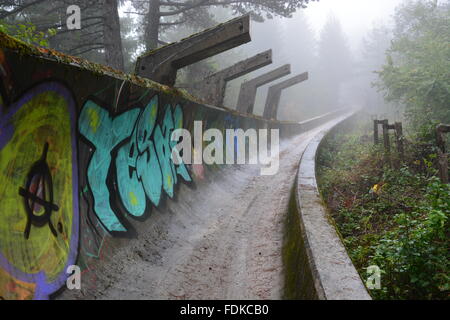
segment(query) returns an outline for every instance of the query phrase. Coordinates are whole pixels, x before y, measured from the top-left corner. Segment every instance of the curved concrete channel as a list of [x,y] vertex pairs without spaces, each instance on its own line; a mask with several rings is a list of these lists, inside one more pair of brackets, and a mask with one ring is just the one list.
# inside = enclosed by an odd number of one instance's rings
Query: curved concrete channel
[[130,241],[106,260],[97,266],[95,287],[79,291],[66,291],[58,298],[109,299],[281,299],[285,297],[286,269],[283,265],[284,224],[288,210],[290,194],[295,182],[300,159],[310,143],[319,133],[329,130],[343,118],[338,118],[283,142],[280,151],[280,170],[276,176],[260,176],[256,166],[235,166],[221,170],[197,186],[196,192],[181,192],[178,201],[167,203],[167,212],[154,212],[151,226],[147,225],[145,230],[137,230],[141,237]]
[[[300,164],[296,183],[291,198],[286,227],[286,247],[291,248],[290,252],[285,252],[285,263],[287,271],[286,293],[287,297],[310,299],[333,300],[367,300],[371,299],[343,244],[332,219],[328,214],[318,190],[316,178],[316,160],[317,152],[323,139],[330,130],[328,126],[314,137],[303,154]],[[342,117],[335,128],[349,120],[352,117]]]
[[[256,116],[203,104],[185,93],[148,80],[52,52],[44,52],[16,41],[0,32],[0,38],[7,84],[0,94],[0,167],[2,173],[0,195],[0,299],[292,299],[351,299],[368,297],[336,233],[327,220],[317,194],[314,179],[314,157],[319,137],[345,118],[340,110],[300,123],[272,121]],[[175,165],[169,154],[173,148],[169,132],[181,128],[194,135],[196,121],[201,121],[204,129],[214,128],[222,132],[231,129],[280,129],[279,172],[273,176],[261,176],[259,166]],[[81,290],[71,290],[66,287],[71,267],[79,267],[81,274]],[[302,191],[311,191],[311,201],[303,200]],[[295,189],[300,160],[305,153],[300,167],[299,186]],[[344,267],[332,268],[333,260]]]

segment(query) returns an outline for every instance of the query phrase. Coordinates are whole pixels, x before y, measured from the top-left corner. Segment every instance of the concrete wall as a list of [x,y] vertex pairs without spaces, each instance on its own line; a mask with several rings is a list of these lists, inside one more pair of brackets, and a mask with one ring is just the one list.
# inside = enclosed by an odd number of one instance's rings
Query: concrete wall
[[[323,131],[314,138],[305,151],[301,160],[295,189],[291,197],[291,202],[286,220],[285,243],[283,255],[286,269],[286,279],[285,298],[290,299],[352,300],[370,300],[371,298],[366,289],[348,254],[323,203],[317,187],[316,176],[316,154],[321,142],[328,131]],[[332,130],[344,125],[351,118],[351,114],[342,117],[342,122],[335,126]]]
[[81,267],[84,282],[95,286],[98,267],[110,258],[118,248],[126,247],[130,239],[136,239],[155,222],[152,218],[153,211],[170,211],[170,204],[178,201],[180,193],[184,191],[183,200],[196,191],[196,185],[211,178],[221,166],[174,164],[170,157],[174,144],[169,140],[173,129],[182,128],[193,131],[194,121],[202,120],[204,129],[217,128],[223,131],[230,128],[280,128],[282,138],[299,133],[329,117],[302,124],[270,122],[255,116],[245,116],[233,111],[200,104],[187,94],[142,78],[126,74],[76,58],[65,56],[57,52],[27,46],[0,33],[0,200],[0,299],[47,299],[63,292],[68,276],[67,267],[75,264]]

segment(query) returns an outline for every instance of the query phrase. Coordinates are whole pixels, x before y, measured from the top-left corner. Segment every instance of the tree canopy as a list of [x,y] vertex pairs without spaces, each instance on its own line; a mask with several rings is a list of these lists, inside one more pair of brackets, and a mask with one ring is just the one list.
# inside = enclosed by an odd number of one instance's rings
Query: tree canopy
[[[290,0],[286,1],[266,0],[112,0],[56,0],[52,1],[40,0],[0,0],[0,20],[3,26],[3,30],[20,36],[21,34],[6,27],[21,24],[26,24],[28,33],[32,33],[34,37],[30,37],[36,45],[46,45],[72,55],[80,55],[92,60],[104,63],[119,69],[124,69],[124,65],[130,65],[131,51],[150,50],[166,43],[165,34],[170,31],[177,30],[191,29],[195,32],[218,23],[210,12],[211,8],[226,8],[233,15],[238,15],[250,12],[252,18],[259,21],[278,15],[288,17],[298,9],[306,6],[309,2],[319,0]],[[71,5],[78,5],[81,10],[81,22],[82,26],[80,30],[69,30],[66,25],[67,9]],[[120,17],[120,7],[135,8],[125,17]],[[132,18],[135,14],[136,19]]]
[[450,3],[433,0],[417,1],[402,5],[398,10],[395,17],[396,23],[394,31],[394,38],[388,52],[387,61],[380,73],[380,86],[384,91],[388,101],[394,101],[404,105],[409,119],[416,129],[422,126],[429,126],[436,122],[450,122],[450,110],[449,106],[450,96]]

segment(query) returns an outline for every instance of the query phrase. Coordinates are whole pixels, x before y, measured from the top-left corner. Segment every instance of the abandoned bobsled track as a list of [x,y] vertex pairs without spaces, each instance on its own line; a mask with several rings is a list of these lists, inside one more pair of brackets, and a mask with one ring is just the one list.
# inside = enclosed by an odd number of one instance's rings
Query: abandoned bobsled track
[[290,195],[293,187],[301,156],[308,144],[316,134],[337,124],[335,119],[284,142],[280,154],[280,171],[274,176],[260,176],[258,168],[246,166],[225,169],[214,177],[212,181],[199,186],[195,192],[179,192],[187,197],[180,196],[177,203],[166,212],[159,212],[152,217],[155,228],[144,232],[140,238],[135,240],[117,253],[112,259],[113,262],[103,265],[97,284],[97,289],[85,297],[105,299],[279,299],[283,298],[284,278],[282,259],[283,233]]
[[[350,115],[349,111],[339,110],[301,123],[277,121],[278,99],[272,103],[269,118],[210,105],[184,92],[135,75],[131,75],[50,50],[28,46],[0,32],[0,299],[297,299],[365,299],[369,297],[336,232],[327,219],[315,186],[314,159],[318,143],[323,135]],[[216,129],[224,135],[227,130],[276,129],[280,132],[279,172],[272,176],[262,176],[257,165],[216,165],[175,163],[171,156],[175,144],[170,137],[174,130],[183,129],[193,135],[196,121],[201,121],[203,130]],[[247,42],[248,16],[223,27],[234,29],[228,35]],[[66,286],[73,265],[81,269],[81,290],[69,290]],[[264,55],[258,64],[266,65],[270,55]],[[148,61],[148,56],[140,62],[142,71]],[[266,82],[273,78],[273,71],[264,76]],[[198,37],[217,37],[208,32]],[[231,154],[237,157],[237,148],[231,148]],[[171,79],[176,76],[176,70],[171,70]],[[208,55],[216,52],[207,47]],[[249,141],[244,139],[243,145],[248,147]],[[234,47],[238,40],[229,42]]]

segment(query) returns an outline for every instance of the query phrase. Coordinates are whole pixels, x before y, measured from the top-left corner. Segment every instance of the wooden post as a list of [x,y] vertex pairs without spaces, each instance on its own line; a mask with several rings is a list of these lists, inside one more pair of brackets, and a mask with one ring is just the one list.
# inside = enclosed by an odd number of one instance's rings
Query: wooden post
[[403,140],[404,140],[403,136],[402,123],[400,122],[396,122],[394,126],[395,126],[395,132],[397,148],[398,152],[400,156],[401,161],[405,160],[404,159],[404,145]]
[[447,125],[439,124],[436,130],[437,135],[438,155],[439,175],[442,182],[443,183],[449,183],[448,166],[448,157],[446,149],[446,145],[445,141],[444,134],[450,132],[450,125]]
[[389,127],[388,120],[382,120],[383,130],[383,138],[385,151],[390,152],[390,146],[389,131]]
[[374,121],[374,143],[375,145],[379,144],[379,133],[378,128],[379,124],[379,120],[376,119],[372,121]]

